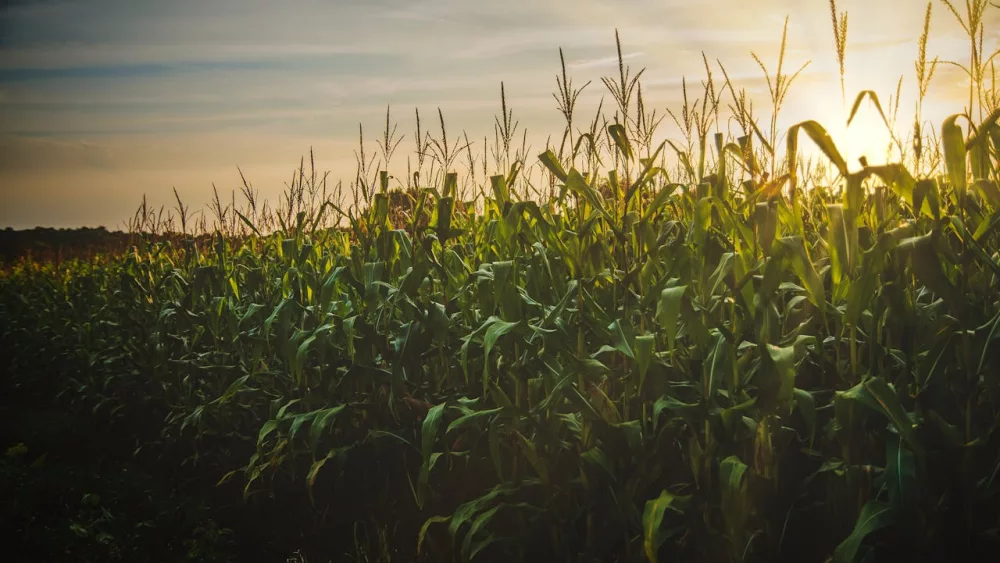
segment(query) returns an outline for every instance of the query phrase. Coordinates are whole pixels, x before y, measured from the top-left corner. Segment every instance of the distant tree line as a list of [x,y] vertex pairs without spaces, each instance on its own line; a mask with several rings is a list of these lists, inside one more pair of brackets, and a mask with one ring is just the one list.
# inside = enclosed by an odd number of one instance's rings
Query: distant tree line
[[133,235],[119,231],[108,231],[104,226],[93,228],[86,227],[70,229],[62,228],[40,227],[24,230],[16,230],[9,227],[0,231],[0,262],[11,263],[26,258],[42,261],[59,261],[65,259],[91,256],[95,254],[123,251],[131,245]]

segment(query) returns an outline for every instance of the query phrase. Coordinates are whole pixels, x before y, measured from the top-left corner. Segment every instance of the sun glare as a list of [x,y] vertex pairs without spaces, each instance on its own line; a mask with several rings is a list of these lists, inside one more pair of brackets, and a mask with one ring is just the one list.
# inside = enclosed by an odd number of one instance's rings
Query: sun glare
[[[863,157],[869,165],[882,165],[899,158],[898,151],[892,147],[892,135],[876,108],[868,101],[863,101],[849,126],[847,122],[850,106],[844,108],[839,96],[837,100],[824,103],[819,98],[812,101],[817,105],[811,106],[810,113],[827,116],[816,120],[826,129],[838,150],[847,163],[849,171],[858,171],[862,166],[859,159]],[[813,156],[823,159],[822,153],[812,142],[804,138],[799,139],[800,153],[804,156]],[[829,108],[827,111],[817,112],[818,107]]]
[[851,171],[861,167],[859,160],[863,156],[870,165],[876,165],[885,164],[891,156],[890,152],[891,134],[875,110],[866,111],[862,107],[850,125],[843,124],[833,137],[835,142],[846,160]]

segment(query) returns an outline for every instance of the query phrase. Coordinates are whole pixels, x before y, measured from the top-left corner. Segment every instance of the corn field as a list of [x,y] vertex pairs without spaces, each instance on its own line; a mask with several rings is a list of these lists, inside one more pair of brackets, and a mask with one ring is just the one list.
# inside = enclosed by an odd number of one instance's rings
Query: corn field
[[[215,200],[215,225],[195,239],[182,202],[167,224],[142,207],[133,222],[134,244],[126,253],[51,263],[23,260],[0,273],[0,324],[8,379],[23,388],[40,389],[71,412],[90,412],[115,424],[107,440],[128,443],[146,463],[178,467],[290,531],[285,536],[317,548],[309,560],[337,560],[348,551],[372,561],[688,561],[711,562],[944,560],[960,552],[983,556],[1000,548],[1000,97],[990,78],[994,60],[981,48],[983,2],[970,2],[968,13],[949,10],[970,28],[970,105],[938,124],[916,120],[912,132],[894,136],[900,159],[882,166],[848,163],[820,121],[805,121],[783,131],[759,121],[746,94],[707,61],[700,97],[669,113],[685,138],[653,143],[662,117],[644,106],[640,76],[624,66],[603,84],[613,100],[582,130],[574,122],[577,94],[563,64],[556,96],[567,130],[542,152],[518,147],[518,127],[504,97],[491,161],[463,138],[420,132],[401,187],[392,187],[389,162],[397,141],[388,120],[376,159],[360,144],[357,181],[336,192],[303,163],[279,206],[261,210],[248,183],[241,203]],[[793,79],[781,63],[767,78],[775,117]],[[867,102],[893,127],[899,109],[868,90],[858,95],[850,114]],[[938,62],[925,59],[926,28],[917,65],[921,100]],[[831,3],[840,57],[847,29]],[[822,155],[808,161],[800,155],[808,143]]]

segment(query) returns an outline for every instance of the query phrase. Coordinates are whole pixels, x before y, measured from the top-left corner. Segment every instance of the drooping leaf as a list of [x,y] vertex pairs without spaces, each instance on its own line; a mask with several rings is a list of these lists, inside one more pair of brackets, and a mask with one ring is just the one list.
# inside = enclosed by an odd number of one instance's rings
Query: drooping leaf
[[452,518],[449,516],[434,516],[427,519],[421,527],[418,537],[416,551],[418,555],[422,555],[422,549],[429,527],[434,524],[447,523]]
[[[466,533],[462,542],[461,553],[463,561],[468,562],[472,561],[473,557],[472,547],[474,538],[478,536],[480,531],[489,523],[500,509],[502,505],[498,505],[483,511],[476,515],[469,530]],[[475,551],[478,553],[482,548],[481,547]]]
[[309,439],[311,447],[314,453],[318,446],[319,441],[327,427],[338,415],[346,409],[346,405],[340,405],[317,411],[315,414],[310,429]]
[[894,520],[892,507],[887,503],[875,500],[869,500],[864,506],[850,535],[841,542],[834,551],[833,558],[833,563],[854,563],[857,559],[858,553],[865,538],[872,533],[892,524]]
[[967,186],[966,147],[962,131],[957,123],[957,119],[963,116],[956,114],[946,118],[942,125],[941,132],[941,142],[943,149],[946,168],[951,186],[959,197],[960,206],[964,204]]
[[857,94],[849,114],[847,124],[849,127],[861,105],[866,96],[875,107],[878,113],[887,129],[891,131],[891,128],[877,96],[876,92],[872,90],[863,90]]
[[276,420],[267,420],[261,428],[258,434],[257,447],[260,448],[263,444],[265,440],[277,427],[278,421]]
[[557,157],[553,151],[548,150],[539,155],[539,159],[548,170],[561,182],[566,182],[568,176],[562,166],[559,162]]
[[730,347],[725,337],[719,330],[712,329],[711,344],[704,364],[703,383],[703,395],[706,400],[711,400],[719,386],[724,382],[729,371]]
[[627,334],[626,331],[630,333],[632,329],[623,326],[623,322],[619,320],[615,320],[608,328],[611,334],[614,345],[616,349],[630,359],[635,359],[632,343],[633,338],[631,334]]
[[896,392],[881,378],[868,378],[864,383],[865,388],[879,405],[885,415],[913,450],[918,453],[922,453],[923,449],[916,432],[915,426],[910,417],[903,407]]
[[449,424],[446,430],[446,434],[450,434],[455,431],[462,430],[471,427],[475,427],[488,421],[503,410],[502,406],[497,408],[488,409],[472,412],[456,419]]
[[630,142],[627,138],[627,134],[624,126],[620,124],[613,124],[608,127],[608,133],[613,140],[620,153],[625,160],[632,160],[633,156]]
[[[841,174],[846,177],[848,173],[847,164],[826,129],[816,121],[808,120],[791,126],[787,133],[787,154],[790,162],[796,162],[798,153],[798,132],[804,131]],[[792,166],[794,189],[795,166]]]
[[657,498],[650,500],[645,503],[642,519],[643,531],[643,545],[647,560],[651,563],[658,563],[657,552],[668,537],[663,533],[662,525],[663,519],[667,511],[675,501],[676,496],[663,489]]
[[795,402],[805,422],[809,436],[810,448],[812,448],[815,439],[816,421],[816,409],[815,400],[812,394],[802,389],[795,388],[794,391]]

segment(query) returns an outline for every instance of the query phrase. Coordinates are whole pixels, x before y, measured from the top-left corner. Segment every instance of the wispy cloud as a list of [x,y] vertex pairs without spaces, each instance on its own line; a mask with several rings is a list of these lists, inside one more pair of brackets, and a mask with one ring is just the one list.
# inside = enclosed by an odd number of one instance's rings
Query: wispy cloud
[[[617,66],[619,61],[617,56],[604,57],[592,59],[588,59],[575,61],[567,65],[567,67],[575,70],[582,69],[609,67]],[[628,61],[643,56],[644,52],[633,52],[622,55],[622,61]]]

